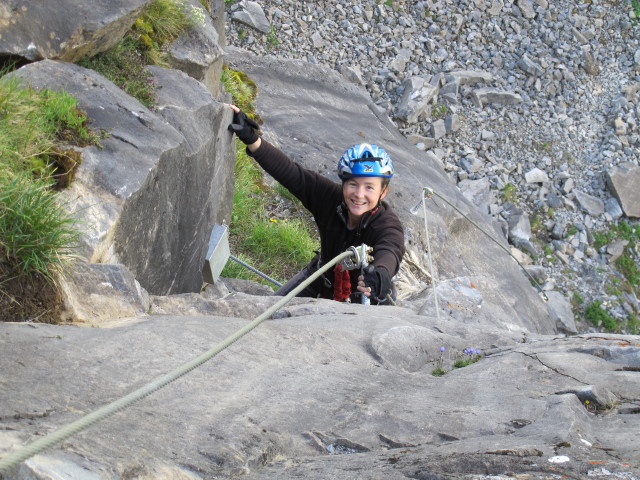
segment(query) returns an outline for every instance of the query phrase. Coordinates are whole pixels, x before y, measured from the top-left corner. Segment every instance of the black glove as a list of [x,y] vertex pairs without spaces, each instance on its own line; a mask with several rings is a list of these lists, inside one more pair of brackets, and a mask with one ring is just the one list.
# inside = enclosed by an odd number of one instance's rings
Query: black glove
[[387,269],[381,266],[368,265],[365,269],[363,273],[365,285],[371,288],[371,298],[381,301],[384,300],[391,290],[391,278]]
[[232,123],[228,127],[230,131],[234,132],[241,141],[247,145],[254,143],[258,140],[259,136],[256,130],[259,130],[259,125],[252,119],[240,110],[239,112],[234,112]]

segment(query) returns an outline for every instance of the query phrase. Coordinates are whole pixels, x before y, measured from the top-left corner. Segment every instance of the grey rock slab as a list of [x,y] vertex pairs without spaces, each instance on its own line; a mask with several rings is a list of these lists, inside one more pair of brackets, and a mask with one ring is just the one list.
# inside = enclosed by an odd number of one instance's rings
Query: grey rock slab
[[485,87],[477,89],[472,92],[472,100],[480,107],[481,107],[487,104],[510,105],[518,104],[522,102],[522,98],[519,94],[507,91],[492,87]]
[[615,196],[623,210],[625,215],[629,217],[640,218],[640,167],[630,162],[628,162],[612,168],[606,172],[606,180],[609,188]]
[[[354,478],[392,478],[397,472],[445,470],[479,474],[486,473],[486,464],[539,475],[549,474],[549,460],[560,452],[572,459],[569,464],[553,465],[555,473],[583,471],[596,461],[607,461],[606,468],[637,474],[639,415],[622,413],[640,399],[639,374],[607,359],[606,352],[638,352],[638,336],[593,335],[562,338],[514,334],[452,320],[440,321],[391,307],[369,308],[345,304],[340,313],[302,316],[269,320],[200,367],[158,391],[45,452],[44,457],[86,469],[86,478],[117,479],[135,470],[139,476],[165,470],[178,478],[229,478],[240,475],[255,478],[301,478],[294,467],[305,462],[305,478]],[[246,320],[225,317],[161,315],[137,319],[111,328],[83,328],[65,325],[0,324],[0,368],[3,373],[0,394],[0,446],[10,444],[14,450],[123,396],[212,348],[246,324]],[[464,368],[449,370],[463,347],[481,348],[484,358]],[[581,398],[618,398],[604,415],[590,411]],[[439,378],[429,374],[440,355],[439,345],[446,345],[444,364],[449,373]],[[347,448],[359,455],[327,455],[338,447]],[[54,469],[40,458],[38,464],[48,473]],[[24,471],[9,478],[34,478]]]
[[583,211],[587,213],[591,216],[596,217],[604,213],[604,202],[600,198],[590,195],[578,190],[574,190],[575,194],[575,198],[578,204]]
[[[494,324],[517,322],[534,332],[549,333],[555,329],[542,302],[517,266],[501,247],[472,225],[465,216],[488,226],[488,231],[498,231],[490,218],[462,196],[443,170],[440,163],[415,153],[416,149],[395,127],[384,112],[380,112],[364,89],[345,81],[341,75],[327,68],[301,61],[286,61],[254,56],[240,49],[227,49],[225,63],[248,74],[260,86],[256,103],[264,122],[262,128],[266,139],[275,142],[286,153],[304,166],[335,180],[335,163],[344,150],[355,143],[366,141],[380,145],[391,155],[396,169],[391,193],[387,199],[403,222],[407,248],[414,253],[419,265],[428,265],[423,216],[410,213],[420,199],[423,185],[432,188],[454,205],[459,212],[437,198],[427,202],[434,267],[443,278],[454,278],[470,274],[488,279],[482,286],[488,314],[481,320]],[[403,277],[417,279],[424,275],[407,261],[400,272]]]
[[69,62],[74,62],[85,56],[92,56],[100,52],[107,50],[118,42],[132,26],[150,0],[116,0],[108,2],[97,1],[79,2],[72,0],[60,0],[54,3],[44,2],[28,2],[20,0],[4,0],[0,6],[0,56],[20,57],[29,61],[36,61],[44,59],[57,59]]
[[493,80],[494,76],[490,72],[469,70],[464,70],[462,71],[454,71],[450,73],[446,74],[445,79],[449,82],[454,82],[460,85],[475,85],[479,83],[489,83]]
[[145,315],[149,310],[150,303],[148,294],[135,279],[132,273],[121,264],[112,265],[106,264],[89,264],[82,262],[76,262],[73,267],[61,280],[61,285],[66,304],[65,321],[98,323],[104,321]]
[[548,300],[548,307],[552,316],[555,320],[558,328],[558,331],[572,335],[578,333],[570,300],[560,292],[556,291],[545,292]]
[[492,189],[491,191],[489,179],[485,177],[477,180],[464,180],[458,183],[458,186],[465,197],[470,200],[476,205],[486,211],[495,199],[495,193]]

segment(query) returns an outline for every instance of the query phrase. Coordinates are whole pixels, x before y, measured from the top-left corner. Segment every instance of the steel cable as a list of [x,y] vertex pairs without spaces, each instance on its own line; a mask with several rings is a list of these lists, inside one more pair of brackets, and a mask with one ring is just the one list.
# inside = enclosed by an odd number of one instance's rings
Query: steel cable
[[139,400],[162,388],[200,366],[250,332],[279,309],[320,276],[341,261],[353,255],[352,251],[345,251],[317,270],[289,293],[244,327],[228,337],[210,350],[166,374],[156,378],[156,379],[131,393],[41,438],[0,460],[0,473],[5,473],[25,460],[59,443],[94,424],[127,407]]

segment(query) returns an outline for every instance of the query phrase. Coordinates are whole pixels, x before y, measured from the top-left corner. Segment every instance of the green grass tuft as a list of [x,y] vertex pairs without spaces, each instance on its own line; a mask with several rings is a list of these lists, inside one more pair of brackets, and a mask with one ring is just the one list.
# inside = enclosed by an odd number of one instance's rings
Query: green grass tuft
[[601,326],[608,331],[616,331],[619,327],[617,320],[606,310],[602,306],[602,300],[596,300],[586,307],[584,314],[586,319],[596,326]]
[[68,144],[79,145],[98,144],[98,136],[88,128],[86,114],[78,109],[77,100],[66,92],[46,89],[38,91],[24,86],[17,77],[0,76],[0,166],[3,170],[13,172],[31,172],[40,177],[50,176],[56,158],[61,153],[56,147],[62,142]]
[[226,90],[233,97],[233,103],[237,106],[244,112],[250,116],[255,117],[255,109],[254,100],[258,92],[257,85],[243,72],[234,70],[223,64],[221,80]]
[[50,321],[55,318],[46,313],[58,308],[50,303],[60,301],[57,290],[58,276],[70,261],[80,239],[75,220],[68,214],[54,190],[66,187],[71,180],[73,172],[81,160],[81,155],[73,147],[98,143],[98,136],[88,128],[86,114],[78,109],[76,99],[66,92],[44,89],[39,91],[24,85],[20,79],[4,74],[0,78],[0,317],[15,320],[34,318]]
[[508,183],[503,187],[501,191],[501,195],[504,201],[514,203],[517,201],[517,188],[514,184]]
[[37,273],[54,283],[57,275],[72,257],[79,240],[79,234],[76,228],[76,222],[66,211],[50,188],[52,182],[45,179],[34,180],[26,172],[11,176],[3,175],[0,179],[0,262],[10,266],[18,273],[30,276]]

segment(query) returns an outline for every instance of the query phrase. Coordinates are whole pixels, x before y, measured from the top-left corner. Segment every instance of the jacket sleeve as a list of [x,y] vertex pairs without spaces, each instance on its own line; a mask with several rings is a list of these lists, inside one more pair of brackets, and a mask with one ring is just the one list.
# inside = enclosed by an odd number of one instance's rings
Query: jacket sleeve
[[329,205],[334,204],[341,191],[340,186],[319,174],[306,169],[294,162],[279,149],[262,139],[260,147],[254,153],[249,153],[261,167],[302,202],[303,206],[309,210],[316,218]]
[[397,274],[405,250],[404,243],[404,231],[401,223],[399,219],[393,211],[387,207],[385,214],[381,219],[369,228],[374,232],[372,240],[373,254],[374,259],[372,263],[376,266],[384,266],[392,277]]

